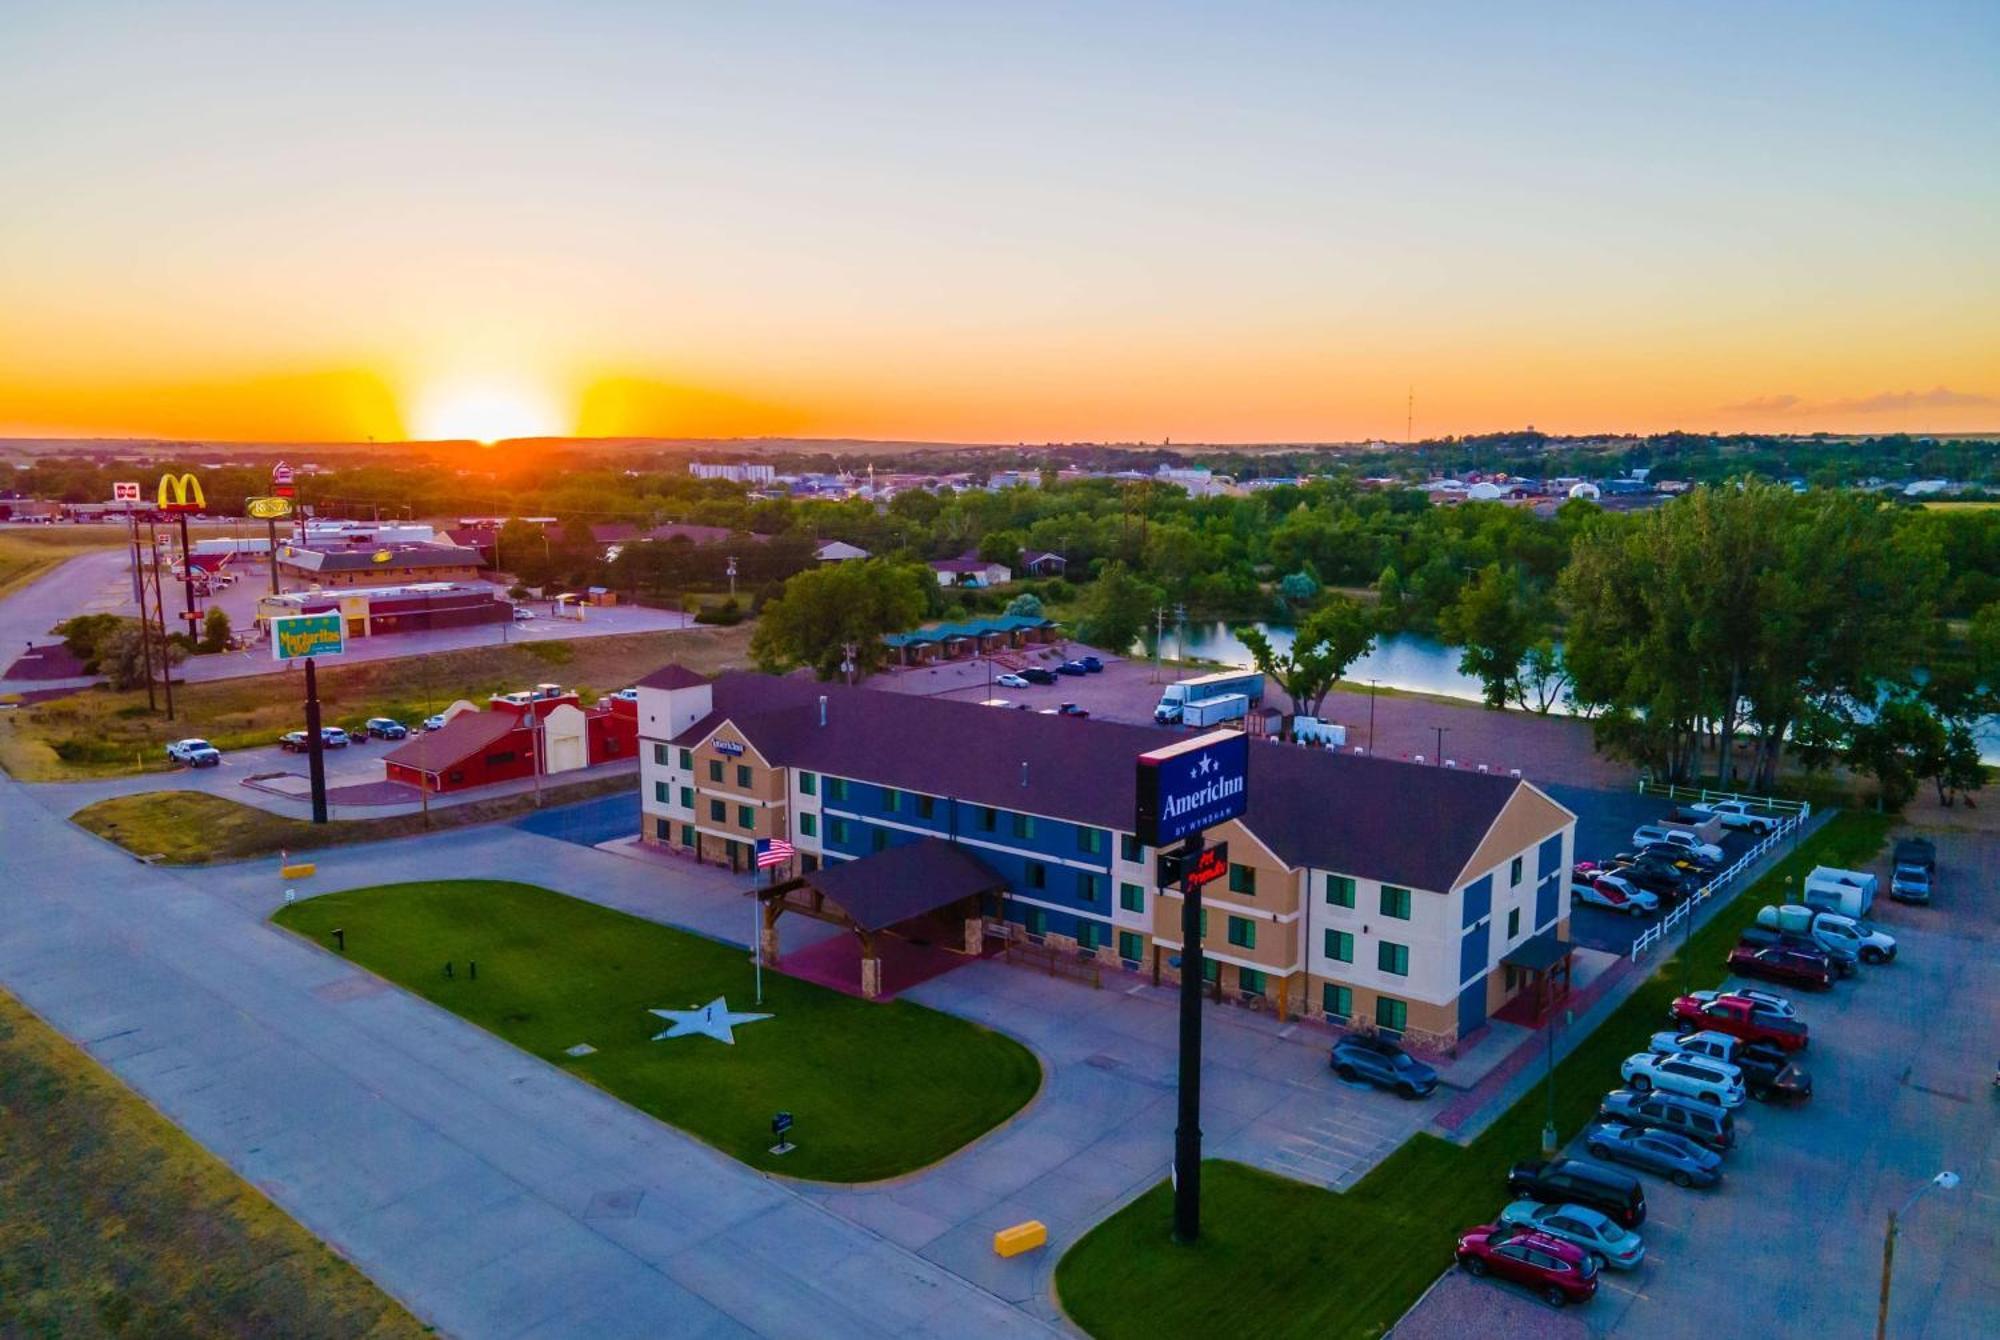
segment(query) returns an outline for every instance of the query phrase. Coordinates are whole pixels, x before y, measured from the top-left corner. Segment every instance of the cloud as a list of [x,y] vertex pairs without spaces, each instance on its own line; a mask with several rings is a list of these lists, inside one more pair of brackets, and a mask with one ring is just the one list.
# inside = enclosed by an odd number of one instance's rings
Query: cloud
[[1818,402],[1810,402],[1797,395],[1787,393],[1759,396],[1720,407],[1720,412],[1736,414],[1817,415],[1836,414],[1887,414],[1921,410],[2000,407],[2000,396],[1956,390],[1940,385],[1926,391],[1885,391],[1867,397]]

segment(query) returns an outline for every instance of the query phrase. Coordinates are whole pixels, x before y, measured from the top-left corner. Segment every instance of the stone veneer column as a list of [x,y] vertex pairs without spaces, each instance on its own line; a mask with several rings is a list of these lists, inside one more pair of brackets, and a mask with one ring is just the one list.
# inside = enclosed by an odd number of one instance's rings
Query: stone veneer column
[[863,997],[867,999],[877,999],[881,992],[881,959],[872,957],[866,957],[861,960],[861,988]]

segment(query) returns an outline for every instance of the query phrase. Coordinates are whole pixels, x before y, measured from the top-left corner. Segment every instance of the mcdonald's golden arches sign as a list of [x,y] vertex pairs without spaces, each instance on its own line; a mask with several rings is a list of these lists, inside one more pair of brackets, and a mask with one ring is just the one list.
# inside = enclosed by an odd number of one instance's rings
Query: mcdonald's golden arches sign
[[159,479],[157,489],[157,506],[160,511],[180,513],[195,513],[205,510],[205,499],[199,479],[192,472],[178,475],[164,474]]

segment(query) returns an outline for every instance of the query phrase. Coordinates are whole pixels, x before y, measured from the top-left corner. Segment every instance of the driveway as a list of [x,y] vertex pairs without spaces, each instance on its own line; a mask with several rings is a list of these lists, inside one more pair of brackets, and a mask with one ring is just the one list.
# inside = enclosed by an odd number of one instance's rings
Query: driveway
[[1479,1316],[1481,1335],[1498,1338],[1577,1334],[1697,1339],[1742,1334],[1809,1337],[1869,1334],[1875,1321],[1886,1215],[1944,1169],[1964,1179],[1954,1191],[1930,1190],[1901,1220],[1888,1332],[1891,1336],[1951,1338],[1993,1333],[2000,1297],[2000,1122],[1990,1085],[1995,1052],[1992,1024],[2000,1015],[2000,965],[1995,926],[2000,913],[2000,839],[1982,833],[1939,833],[1941,902],[1928,910],[1878,902],[1873,917],[1900,940],[1896,963],[1863,971],[1826,994],[1793,996],[1814,1034],[1803,1060],[1814,1076],[1815,1096],[1798,1110],[1751,1104],[1739,1115],[1739,1147],[1727,1156],[1724,1185],[1711,1192],[1686,1192],[1648,1176],[1647,1260],[1636,1272],[1608,1274],[1595,1302],[1558,1318],[1503,1287],[1451,1272],[1394,1332],[1407,1337],[1446,1335],[1452,1318]]

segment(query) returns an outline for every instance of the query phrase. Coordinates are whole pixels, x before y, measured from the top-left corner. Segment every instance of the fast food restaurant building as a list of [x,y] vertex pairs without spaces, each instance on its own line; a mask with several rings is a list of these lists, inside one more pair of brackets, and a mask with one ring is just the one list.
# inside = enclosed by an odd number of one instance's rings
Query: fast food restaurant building
[[[933,838],[974,854],[1005,891],[985,899],[987,933],[1026,939],[1174,982],[1180,946],[1181,895],[1154,886],[1156,851],[1134,838],[1135,758],[1177,738],[1157,728],[992,709],[985,706],[731,671],[711,680],[672,665],[638,682],[643,841],[753,874],[756,840],[789,840],[804,872]],[[1228,845],[1229,871],[1203,890],[1206,966],[1217,995],[1292,1015],[1374,1026],[1428,1046],[1449,1046],[1513,1000],[1540,989],[1548,965],[1566,958],[1575,816],[1525,780],[1259,741],[1250,744],[1248,812],[1206,834]]]

